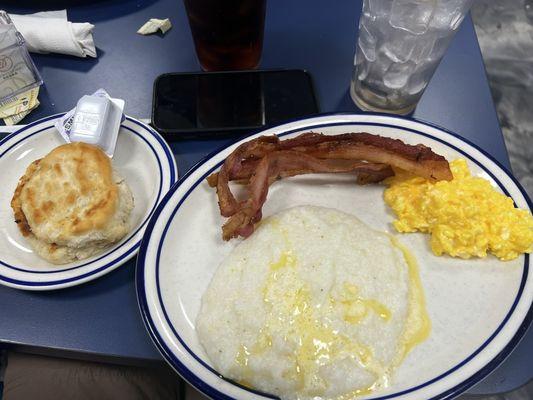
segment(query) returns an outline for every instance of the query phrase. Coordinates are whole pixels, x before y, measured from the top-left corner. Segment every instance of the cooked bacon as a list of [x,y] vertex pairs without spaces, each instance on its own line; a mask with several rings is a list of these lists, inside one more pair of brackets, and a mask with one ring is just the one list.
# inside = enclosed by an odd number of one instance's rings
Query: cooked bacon
[[234,214],[238,211],[239,205],[230,190],[228,183],[230,179],[230,175],[237,175],[242,167],[242,161],[245,159],[261,158],[267,153],[275,150],[279,141],[278,136],[262,136],[258,138],[242,144],[235,149],[226,159],[218,175],[217,184],[217,192],[220,210],[222,216],[228,217]]
[[[399,140],[366,133],[348,133],[337,135],[326,135],[312,132],[308,132],[293,138],[280,141],[277,136],[262,136],[240,145],[227,157],[220,171],[209,176],[207,180],[211,187],[216,187],[221,214],[229,219],[223,227],[223,236],[225,240],[238,236],[248,237],[253,231],[254,224],[261,219],[261,209],[266,199],[269,185],[281,178],[304,174],[326,172],[357,172],[357,183],[361,184],[378,182],[394,174],[391,167],[402,169],[431,180],[451,180],[452,176],[448,163],[445,158],[435,153],[428,147],[421,144],[409,145]],[[240,203],[233,195],[229,187],[229,181],[237,181],[247,185],[248,198]]]
[[[379,163],[385,163],[431,180],[451,180],[452,176],[447,160],[442,156],[435,153],[428,147],[421,144],[415,145],[409,145],[399,140],[366,133],[349,133],[337,135],[326,135],[318,133],[309,132],[294,138],[281,141],[274,136],[268,137],[263,136],[246,143],[240,146],[248,145],[237,154],[238,148],[233,154],[241,158],[239,162],[231,161],[232,165],[228,180],[245,180],[251,175],[258,164],[258,160],[266,153],[278,150],[291,150],[303,152],[319,158],[334,159],[364,160]],[[214,173],[207,178],[209,186],[216,187],[218,180],[218,173]],[[268,139],[268,145],[264,144]]]
[[393,175],[392,169],[388,165],[368,163],[356,160],[347,160],[319,159],[300,152],[281,150],[266,154],[258,164],[254,174],[250,178],[247,188],[249,198],[240,204],[240,210],[229,218],[222,228],[224,241],[236,236],[248,237],[253,231],[254,224],[261,219],[261,209],[267,197],[269,185],[279,179],[290,176],[311,173],[322,173],[331,172],[335,173],[348,172],[359,172],[363,174],[365,180],[374,178],[380,180]]
[[[257,166],[261,159],[257,158],[258,159],[253,159],[243,160],[241,163],[240,168],[236,169],[233,173],[229,175],[229,181],[247,181],[254,172]],[[218,183],[218,177],[219,173],[213,173],[206,178],[210,187],[216,187]]]
[[415,145],[409,145],[399,140],[366,133],[350,133],[348,134],[338,135],[339,140],[334,140],[335,136],[328,136],[323,142],[316,142],[311,146],[303,146],[293,147],[294,151],[301,151],[319,158],[348,159],[356,159],[387,164],[433,181],[444,180],[451,180],[452,176],[447,159],[435,153],[428,147],[421,144]]
[[[395,175],[389,165],[377,163],[364,163],[368,170],[367,172],[359,171],[357,183],[363,184],[379,182],[388,177]],[[261,159],[255,159],[253,160],[245,160],[237,173],[229,176],[229,181],[236,181],[241,184],[246,184],[251,176],[254,174]],[[297,169],[295,170],[288,170],[280,171],[280,173],[274,180],[305,174],[314,173],[318,171]],[[213,173],[206,179],[210,187],[217,187],[218,181],[218,173]],[[352,163],[352,160],[345,160],[341,159],[337,160],[333,159],[324,159],[324,161],[336,161],[332,164],[340,165],[342,161]]]

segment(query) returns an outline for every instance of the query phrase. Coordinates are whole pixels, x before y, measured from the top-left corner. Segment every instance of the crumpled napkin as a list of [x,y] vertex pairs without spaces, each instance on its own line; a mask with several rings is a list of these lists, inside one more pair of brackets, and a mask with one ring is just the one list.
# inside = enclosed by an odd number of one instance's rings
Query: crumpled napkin
[[67,20],[67,14],[66,10],[58,10],[24,15],[8,14],[15,26],[25,39],[27,48],[30,52],[41,53],[56,53],[70,55],[80,57],[97,57],[96,50],[92,34],[95,25],[88,23],[72,23]]

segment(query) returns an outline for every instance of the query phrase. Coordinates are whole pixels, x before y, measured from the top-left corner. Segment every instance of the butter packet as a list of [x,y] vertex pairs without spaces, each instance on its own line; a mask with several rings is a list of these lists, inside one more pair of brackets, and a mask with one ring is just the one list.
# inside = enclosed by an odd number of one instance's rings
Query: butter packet
[[123,112],[125,102],[121,99],[111,98],[104,89],[99,89],[94,94],[83,96],[78,102],[75,108],[69,111],[54,124],[56,128],[67,143],[76,142],[83,142],[99,146],[109,157],[113,157],[121,122],[125,119]]

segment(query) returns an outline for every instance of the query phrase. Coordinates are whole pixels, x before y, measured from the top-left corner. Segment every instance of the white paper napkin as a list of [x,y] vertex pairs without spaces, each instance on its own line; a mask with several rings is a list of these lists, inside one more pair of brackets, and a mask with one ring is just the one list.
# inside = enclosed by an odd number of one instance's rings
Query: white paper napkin
[[37,53],[57,53],[71,55],[81,57],[96,57],[96,50],[92,34],[95,25],[88,23],[72,23],[67,20],[67,14],[66,10],[58,10],[60,11],[39,12],[39,13],[23,15],[9,14],[9,15],[17,29],[25,39],[29,51]]

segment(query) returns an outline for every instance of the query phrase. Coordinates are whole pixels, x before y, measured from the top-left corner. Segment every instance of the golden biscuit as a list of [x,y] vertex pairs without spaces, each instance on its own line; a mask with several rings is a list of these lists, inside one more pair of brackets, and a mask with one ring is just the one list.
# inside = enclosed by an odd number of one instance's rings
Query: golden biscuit
[[130,190],[125,182],[112,168],[111,161],[99,147],[83,143],[72,143],[57,147],[43,158],[30,164],[15,191],[11,204],[20,231],[30,242],[38,254],[52,262],[63,263],[87,257],[99,251],[106,246],[119,240],[129,231],[129,215],[133,207],[133,198]]

